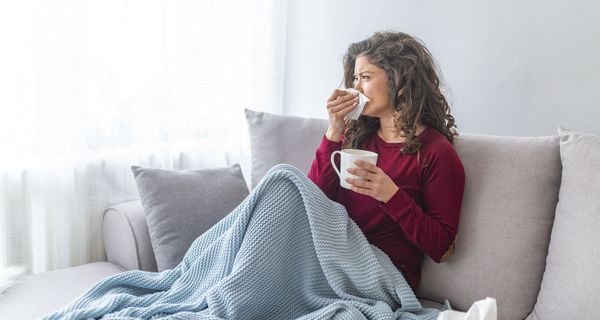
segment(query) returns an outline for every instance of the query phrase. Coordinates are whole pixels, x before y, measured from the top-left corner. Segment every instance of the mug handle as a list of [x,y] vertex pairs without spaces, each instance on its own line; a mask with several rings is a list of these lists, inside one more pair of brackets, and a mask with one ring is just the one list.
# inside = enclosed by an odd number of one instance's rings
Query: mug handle
[[341,157],[341,151],[335,151],[331,153],[330,161],[334,169],[338,176],[339,178],[341,175],[340,171],[336,166],[334,161],[334,157],[336,154],[340,154]]

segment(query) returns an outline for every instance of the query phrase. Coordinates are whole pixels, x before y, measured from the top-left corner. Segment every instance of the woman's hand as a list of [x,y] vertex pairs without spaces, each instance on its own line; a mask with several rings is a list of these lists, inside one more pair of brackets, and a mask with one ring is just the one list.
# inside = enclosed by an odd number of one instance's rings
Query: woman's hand
[[359,98],[357,93],[350,93],[343,90],[335,89],[327,101],[327,109],[329,117],[329,125],[326,136],[331,141],[339,142],[339,135],[344,131],[345,121],[344,119],[345,115],[355,109],[358,104]]
[[382,202],[387,203],[398,190],[399,188],[389,176],[380,168],[368,162],[360,160],[356,160],[354,163],[359,167],[355,167],[347,169],[348,172],[364,179],[365,180],[349,178],[346,178],[346,182],[352,185],[352,190],[358,193],[370,196]]

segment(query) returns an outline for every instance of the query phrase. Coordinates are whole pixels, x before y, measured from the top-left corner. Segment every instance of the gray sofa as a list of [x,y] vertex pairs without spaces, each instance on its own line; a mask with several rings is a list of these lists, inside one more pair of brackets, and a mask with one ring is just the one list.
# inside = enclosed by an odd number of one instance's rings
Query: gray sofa
[[[455,147],[463,162],[467,179],[455,252],[446,263],[438,264],[425,257],[422,279],[417,295],[425,306],[442,308],[443,299],[448,299],[453,308],[465,311],[475,301],[489,296],[497,299],[499,319],[594,319],[593,309],[600,300],[600,279],[598,275],[600,235],[596,232],[600,227],[600,193],[600,138],[563,130],[560,135],[540,137],[516,137],[463,134],[456,138]],[[98,262],[24,277],[0,297],[0,318],[5,319],[33,319],[62,307],[104,277],[126,270],[156,271],[157,267],[141,202],[133,201],[109,207],[104,214],[103,235],[108,262]],[[248,183],[253,188],[272,165],[288,162],[306,173],[327,126],[326,120],[277,115],[246,110],[251,146],[251,174]]]

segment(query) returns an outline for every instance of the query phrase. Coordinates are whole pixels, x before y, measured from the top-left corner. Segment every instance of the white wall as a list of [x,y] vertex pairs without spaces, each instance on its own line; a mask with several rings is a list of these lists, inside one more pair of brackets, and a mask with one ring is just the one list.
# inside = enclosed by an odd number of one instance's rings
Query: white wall
[[450,92],[448,96],[460,132],[526,136],[549,135],[555,134],[557,125],[600,135],[600,1],[535,1],[531,0],[477,1],[427,1],[383,0],[379,1],[335,0],[290,0],[288,7],[288,20],[284,93],[284,113],[293,115],[326,118],[325,102],[331,91],[339,86],[342,80],[342,57],[349,44],[361,40],[379,30],[402,31],[421,38],[437,60]]

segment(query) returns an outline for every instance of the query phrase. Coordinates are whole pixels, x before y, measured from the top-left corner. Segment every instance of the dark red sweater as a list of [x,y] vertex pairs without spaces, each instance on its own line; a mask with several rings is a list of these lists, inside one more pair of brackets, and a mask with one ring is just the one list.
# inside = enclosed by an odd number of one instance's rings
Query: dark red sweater
[[[417,166],[417,155],[402,155],[400,150],[404,143],[387,143],[375,133],[359,148],[379,153],[377,164],[399,187],[398,191],[386,204],[368,196],[359,194],[339,186],[339,178],[330,163],[330,156],[333,151],[341,149],[342,142],[337,143],[329,140],[324,136],[309,171],[308,176],[329,198],[343,205],[371,243],[386,253],[404,275],[415,292],[420,281],[421,265],[425,253],[438,263],[457,235],[461,205],[464,191],[465,175],[461,161],[451,143],[436,129],[428,127],[418,136],[423,142]],[[339,167],[339,155],[336,160]]]

